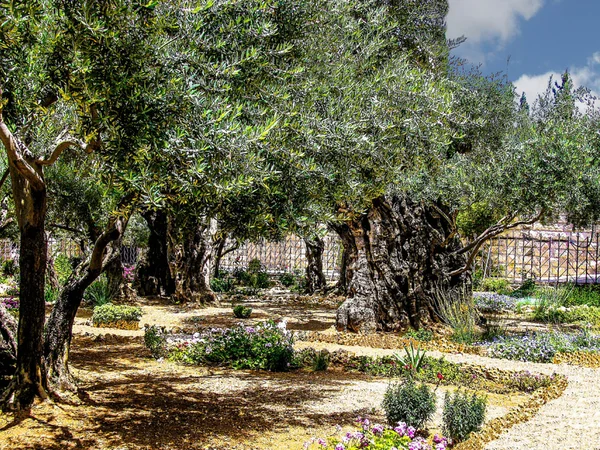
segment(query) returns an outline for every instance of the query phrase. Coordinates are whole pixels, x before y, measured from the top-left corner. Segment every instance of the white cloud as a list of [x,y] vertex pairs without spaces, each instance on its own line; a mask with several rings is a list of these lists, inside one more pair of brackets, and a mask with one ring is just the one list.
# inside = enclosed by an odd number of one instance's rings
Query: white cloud
[[519,19],[529,20],[540,10],[545,0],[449,0],[449,13],[447,17],[448,30],[447,35],[452,38],[464,35],[469,40],[476,43],[486,40],[498,40],[505,42],[519,33]]
[[474,62],[484,62],[485,57],[482,53],[479,46],[483,43],[494,43],[498,48],[519,34],[519,23],[523,20],[528,20],[535,16],[544,4],[544,0],[449,0],[449,12],[447,18],[447,38],[456,38],[464,35],[468,40],[458,49],[461,55]]
[[[593,95],[600,98],[600,67],[596,67],[600,62],[600,52],[596,52],[589,58],[585,66],[571,68],[569,71],[573,81],[573,85],[577,88],[582,86],[588,88]],[[548,86],[550,76],[552,76],[554,81],[560,82],[562,71],[549,71],[543,74],[533,75],[525,74],[515,81],[513,83],[519,96],[524,91],[530,104],[534,102],[540,94],[544,93]],[[596,102],[597,107],[599,102]]]

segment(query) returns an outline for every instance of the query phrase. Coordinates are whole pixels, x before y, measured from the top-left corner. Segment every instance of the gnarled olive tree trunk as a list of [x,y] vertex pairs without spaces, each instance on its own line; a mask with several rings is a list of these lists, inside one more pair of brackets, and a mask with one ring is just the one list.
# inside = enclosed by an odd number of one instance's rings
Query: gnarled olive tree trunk
[[464,266],[467,258],[456,252],[461,248],[461,244],[446,216],[440,208],[416,203],[404,197],[382,197],[373,201],[368,212],[333,228],[341,237],[347,257],[346,279],[347,283],[347,299],[337,311],[337,329],[357,332],[392,331],[405,329],[410,326],[416,328],[440,320],[436,313],[435,291],[462,288],[470,289],[470,277],[467,271],[457,276],[449,276],[451,272]]
[[216,230],[216,221],[211,220],[208,225],[202,223],[180,230],[180,241],[173,245],[173,263],[175,278],[175,291],[173,298],[179,302],[196,302],[204,304],[214,303],[218,300],[210,287],[211,264],[213,248],[212,238]]
[[[18,324],[14,317],[4,308],[3,304],[0,303],[0,380],[6,377],[12,376],[15,372],[17,356],[17,338],[16,340]],[[4,386],[0,385],[0,389]]]
[[146,220],[150,233],[148,241],[148,248],[138,263],[136,269],[134,284],[134,288],[140,296],[157,296],[161,295],[170,296],[175,292],[175,284],[169,263],[168,226],[168,217],[165,211],[158,210],[152,211],[148,210],[142,213],[142,217]]
[[326,286],[326,278],[323,271],[323,264],[324,242],[319,236],[315,236],[308,238],[304,238],[306,249],[307,266],[306,269],[306,294],[312,294],[325,288]]

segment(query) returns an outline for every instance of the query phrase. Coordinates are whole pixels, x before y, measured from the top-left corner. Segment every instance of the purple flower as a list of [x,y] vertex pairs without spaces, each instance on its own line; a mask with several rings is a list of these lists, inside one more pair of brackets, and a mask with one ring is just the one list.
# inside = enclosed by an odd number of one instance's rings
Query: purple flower
[[318,444],[324,447],[328,446],[327,445],[326,441],[324,439],[320,438],[317,441]]
[[416,431],[415,427],[409,426],[406,431],[407,436],[411,438],[412,439],[414,438]]
[[406,423],[402,422],[398,422],[398,424],[394,429],[401,437],[405,435],[406,435],[407,430],[407,426]]
[[345,446],[341,443],[340,443],[336,445],[334,450],[345,450]]
[[384,430],[384,428],[382,425],[378,424],[377,424],[373,426],[372,430],[371,430],[373,434],[378,435],[382,434]]

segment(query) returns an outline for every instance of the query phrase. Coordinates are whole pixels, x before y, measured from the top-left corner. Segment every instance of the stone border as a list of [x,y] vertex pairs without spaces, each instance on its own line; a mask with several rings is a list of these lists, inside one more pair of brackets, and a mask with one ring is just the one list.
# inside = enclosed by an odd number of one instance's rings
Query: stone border
[[482,430],[474,434],[466,441],[458,444],[453,448],[457,450],[483,450],[486,444],[495,440],[505,431],[517,424],[525,422],[531,419],[539,410],[542,406],[552,400],[559,398],[563,393],[568,385],[567,378],[561,375],[555,375],[554,381],[552,385],[538,389],[532,393],[530,398],[522,404],[513,408],[504,416],[494,419],[485,425]]
[[121,321],[112,322],[108,322],[104,323],[104,322],[93,323],[93,326],[97,328],[112,328],[124,330],[138,330],[140,329],[139,325],[139,321],[125,321],[121,320]]
[[563,353],[559,353],[554,357],[553,362],[555,364],[565,364],[596,369],[600,368],[600,352],[593,352],[579,351],[577,352]]

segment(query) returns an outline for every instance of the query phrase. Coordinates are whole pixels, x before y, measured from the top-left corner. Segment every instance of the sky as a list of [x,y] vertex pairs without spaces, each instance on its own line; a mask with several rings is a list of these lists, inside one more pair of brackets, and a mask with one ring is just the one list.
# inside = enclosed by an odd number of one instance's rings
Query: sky
[[597,96],[600,92],[600,0],[449,0],[450,8],[447,18],[447,38],[465,36],[468,40],[453,52],[477,65],[481,63],[481,70],[485,73],[504,72],[515,85],[518,94],[525,92],[530,103],[547,87],[550,74],[559,80],[561,73],[568,69],[576,86],[586,86]]

